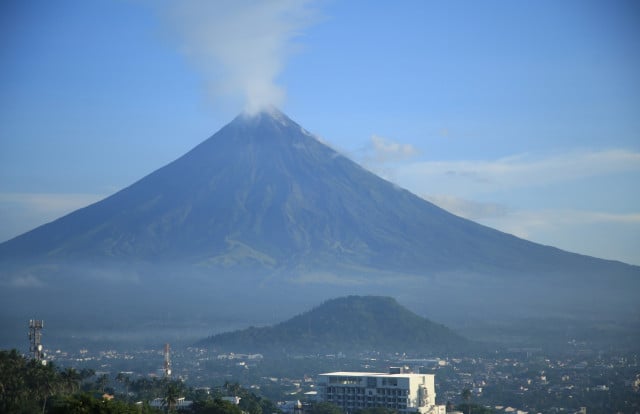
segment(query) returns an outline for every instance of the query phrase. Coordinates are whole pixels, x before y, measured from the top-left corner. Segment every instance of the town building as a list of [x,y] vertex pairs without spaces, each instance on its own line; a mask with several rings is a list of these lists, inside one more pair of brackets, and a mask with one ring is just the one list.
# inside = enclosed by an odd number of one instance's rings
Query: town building
[[346,413],[362,409],[380,407],[396,410],[401,413],[438,414],[446,414],[445,405],[436,405],[435,380],[435,374],[416,374],[407,372],[402,368],[391,368],[389,373],[345,372],[336,372],[320,374],[318,378],[318,396],[321,401],[332,403],[338,406]]
[[[176,400],[173,408],[178,409],[176,410],[191,408],[193,401],[186,400],[185,397],[181,397]],[[169,408],[165,399],[161,398],[155,398],[149,402],[149,406],[153,408],[158,408],[165,409]],[[142,405],[142,401],[136,404]]]

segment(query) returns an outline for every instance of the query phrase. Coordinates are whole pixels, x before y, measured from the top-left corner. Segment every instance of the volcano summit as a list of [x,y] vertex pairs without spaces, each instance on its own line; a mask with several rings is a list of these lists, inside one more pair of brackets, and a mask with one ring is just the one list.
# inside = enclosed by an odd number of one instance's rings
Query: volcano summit
[[626,315],[637,319],[640,311],[635,295],[640,289],[640,267],[574,254],[514,237],[452,214],[377,176],[327,146],[275,108],[252,116],[242,114],[187,154],[105,199],[17,237],[0,245],[1,314],[22,318],[45,313],[73,314],[104,316],[102,308],[114,309],[114,319],[123,312],[139,321],[156,315],[161,301],[174,317],[232,317],[273,322],[327,298],[349,294],[390,294],[417,311],[440,319],[452,313],[485,312],[496,315],[506,311],[525,314]]

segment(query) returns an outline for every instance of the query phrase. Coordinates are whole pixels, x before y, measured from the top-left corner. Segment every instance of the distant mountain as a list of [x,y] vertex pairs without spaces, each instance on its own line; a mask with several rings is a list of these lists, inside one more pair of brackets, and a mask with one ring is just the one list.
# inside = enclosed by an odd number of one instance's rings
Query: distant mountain
[[347,294],[393,295],[418,312],[442,318],[471,315],[573,315],[579,317],[640,317],[640,306],[635,295],[640,291],[640,267],[571,253],[524,240],[458,217],[375,175],[335,151],[276,109],[251,116],[244,113],[185,155],[108,198],[0,244],[0,325],[38,314],[70,327],[83,317],[89,327],[99,323],[115,326],[152,320],[165,325],[178,322],[181,318],[239,322],[272,322],[321,300]]
[[274,326],[247,329],[215,335],[200,342],[199,344],[217,349],[237,352],[274,352],[312,354],[310,353],[357,353],[365,351],[406,352],[425,354],[469,348],[469,342],[446,327],[419,316],[398,304],[394,298],[377,296],[349,296],[327,301],[313,309]]
[[210,138],[182,157],[110,197],[15,238],[0,245],[0,262],[109,261],[184,262],[201,266],[224,269],[296,271],[292,276],[301,276],[326,271],[354,274],[375,271],[417,274],[453,271],[509,275],[550,273],[619,274],[639,275],[639,268],[565,252],[558,249],[529,242],[458,217],[378,177],[325,145],[276,109],[253,116],[241,115]]

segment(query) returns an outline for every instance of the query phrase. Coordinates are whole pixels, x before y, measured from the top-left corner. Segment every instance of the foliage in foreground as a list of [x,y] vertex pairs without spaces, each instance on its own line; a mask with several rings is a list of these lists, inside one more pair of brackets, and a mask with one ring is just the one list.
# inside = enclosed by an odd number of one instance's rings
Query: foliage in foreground
[[[193,414],[268,414],[280,412],[270,400],[262,398],[243,388],[237,383],[227,383],[222,387],[215,389],[213,395],[203,394],[184,385],[181,381],[155,378],[151,379],[143,378],[133,382],[125,374],[120,374],[114,379],[125,392],[112,399],[103,399],[103,393],[115,394],[107,375],[95,377],[95,372],[91,370],[77,371],[71,368],[60,370],[53,364],[44,365],[39,361],[28,359],[15,350],[0,352],[0,413],[30,414],[34,413],[51,414],[72,414],[89,413],[112,414],[145,414],[177,411],[178,400],[185,396],[193,401],[193,406],[178,411]],[[153,408],[147,403],[136,403],[136,401],[148,401],[159,396],[163,397],[163,409]],[[222,399],[223,396],[237,396],[241,398],[239,406]]]
[[13,413],[25,413],[46,412],[47,403],[51,397],[69,395],[77,391],[83,378],[80,373],[72,369],[60,371],[52,364],[43,365],[40,361],[30,360],[22,356],[15,350],[9,351],[0,351],[0,412]]
[[[60,370],[52,363],[44,364],[40,361],[25,358],[16,350],[0,351],[0,413],[29,414],[33,413],[56,414],[61,413],[141,414],[159,412],[146,405],[137,405],[121,401],[102,399],[103,390],[92,392],[80,391],[82,383],[95,373],[91,370],[79,372],[71,368]],[[99,377],[94,386],[102,382]]]

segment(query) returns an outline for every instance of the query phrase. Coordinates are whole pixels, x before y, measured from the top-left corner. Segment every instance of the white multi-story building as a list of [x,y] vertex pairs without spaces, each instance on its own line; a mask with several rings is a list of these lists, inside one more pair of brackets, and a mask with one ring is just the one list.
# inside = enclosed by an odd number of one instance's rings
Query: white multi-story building
[[323,401],[333,403],[347,413],[362,409],[380,407],[388,408],[403,413],[436,414],[446,414],[445,405],[436,405],[435,383],[433,374],[423,374],[405,373],[401,368],[392,368],[389,373],[345,372],[336,372],[320,374],[318,380],[318,396]]

